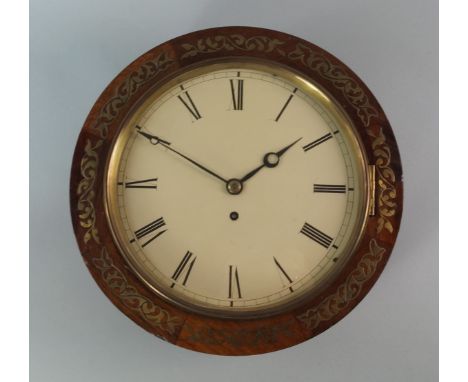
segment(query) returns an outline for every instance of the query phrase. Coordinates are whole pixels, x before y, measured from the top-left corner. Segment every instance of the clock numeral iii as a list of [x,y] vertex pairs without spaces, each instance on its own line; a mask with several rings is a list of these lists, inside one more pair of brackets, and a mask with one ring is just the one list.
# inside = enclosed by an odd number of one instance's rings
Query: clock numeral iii
[[[229,269],[229,279],[228,298],[231,299],[235,298],[234,295],[236,294],[238,299],[239,298],[243,298],[242,297],[240,286],[239,277],[237,268],[230,264]],[[231,301],[229,305],[233,306],[233,301]],[[236,291],[238,293],[235,293],[235,289]]]
[[314,184],[314,192],[317,193],[346,193],[346,186],[344,185],[332,185],[318,184]]
[[325,234],[316,228],[312,226],[306,222],[300,232],[301,233],[313,240],[317,243],[321,245],[326,248],[330,248],[329,247],[334,239]]
[[323,143],[332,138],[332,134],[330,133],[327,134],[312,142],[304,146],[303,147],[304,151],[306,152],[319,145],[322,143]]
[[184,90],[184,88],[181,84],[181,88],[184,92],[180,95],[178,95],[178,98],[191,114],[196,120],[200,119],[202,117],[194,103],[188,91]]
[[[171,288],[173,288],[175,284],[184,271],[185,271],[185,277],[183,278],[182,285],[185,286],[196,259],[196,255],[192,260],[191,259],[193,254],[189,251],[187,251],[183,258],[176,269],[173,275],[172,276],[173,281],[174,279],[174,283],[172,283]],[[188,263],[188,268],[186,268],[186,267]],[[190,263],[189,263],[190,259],[191,261]]]
[[134,189],[157,189],[157,185],[156,183],[158,179],[156,178],[151,178],[149,179],[141,180],[129,182],[118,182],[118,185],[124,185],[126,189],[127,188]]
[[[278,268],[283,275],[287,280],[290,285],[292,282],[293,282],[289,275],[288,275],[284,269],[275,257],[273,257],[275,263]],[[290,286],[289,288],[290,292],[292,292],[294,291],[292,287]]]
[[[165,223],[163,218],[162,217],[146,225],[138,230],[134,232],[135,235],[138,240],[144,237],[149,235],[154,232],[159,231],[154,236],[142,244],[142,247],[144,247],[150,243],[165,232],[167,231],[167,229],[158,231],[161,227],[165,226]],[[130,243],[135,242],[135,238],[129,241],[132,242]]]
[[[232,96],[233,106],[234,110],[243,110],[243,98],[244,80],[236,79],[238,80],[230,79],[231,94]],[[239,72],[238,75],[239,77]]]

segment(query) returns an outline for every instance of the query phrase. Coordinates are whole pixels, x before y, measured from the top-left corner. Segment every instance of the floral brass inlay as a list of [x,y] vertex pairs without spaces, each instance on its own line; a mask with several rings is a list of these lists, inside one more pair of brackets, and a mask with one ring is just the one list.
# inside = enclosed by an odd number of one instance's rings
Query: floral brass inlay
[[293,60],[299,60],[305,65],[316,72],[322,77],[330,80],[335,87],[341,89],[348,102],[357,112],[357,114],[363,123],[369,136],[373,138],[372,146],[376,160],[376,167],[378,175],[378,217],[377,232],[380,233],[383,228],[392,233],[394,229],[389,218],[395,215],[396,199],[397,194],[395,184],[396,179],[394,171],[390,166],[391,156],[391,152],[386,140],[383,130],[380,126],[378,136],[376,136],[369,127],[371,118],[374,117],[379,118],[379,111],[370,105],[369,100],[365,92],[358,83],[341,68],[333,64],[323,56],[315,52],[302,44],[298,44],[295,50],[288,53],[287,57]]
[[378,216],[377,232],[381,232],[383,228],[392,233],[394,229],[392,224],[389,218],[394,216],[396,212],[396,199],[397,193],[395,185],[396,179],[394,171],[390,166],[391,160],[391,153],[390,149],[386,143],[386,139],[381,128],[380,127],[377,137],[368,132],[375,139],[372,143],[372,147],[376,160],[375,164],[376,170],[379,176],[377,177],[378,181],[376,189],[378,190]]
[[[137,313],[147,322],[151,325],[159,328],[171,334],[175,334],[178,328],[182,325],[182,321],[179,317],[170,315],[167,311],[161,308],[139,293],[136,288],[130,285],[124,274],[112,261],[106,249],[103,245],[100,250],[100,255],[91,260],[94,265],[100,271],[102,279],[125,306],[131,309]],[[94,203],[97,169],[99,164],[97,151],[101,146],[104,140],[98,140],[94,145],[89,139],[86,143],[83,156],[81,160],[81,172],[82,178],[78,185],[77,192],[79,199],[77,204],[78,214],[81,226],[87,229],[83,236],[83,240],[86,245],[92,238],[96,244],[100,244],[99,234],[95,225],[96,219]]]
[[209,37],[205,39],[199,39],[195,44],[185,43],[180,46],[187,51],[181,57],[182,59],[195,56],[199,54],[216,52],[220,50],[235,51],[233,50],[250,51],[256,50],[267,53],[275,50],[280,54],[284,56],[285,52],[277,47],[284,44],[284,42],[264,36],[255,36],[248,38],[245,37],[240,34],[233,34],[228,36],[222,35],[218,35],[213,37]]
[[105,247],[102,247],[100,256],[91,261],[101,273],[102,278],[116,296],[118,296],[125,306],[135,311],[147,322],[153,326],[161,329],[173,335],[182,324],[182,320],[178,317],[169,315],[169,312],[156,305],[147,298],[141,295],[133,286],[129,284],[125,276],[113,263]]
[[332,82],[335,87],[341,90],[349,103],[357,112],[364,125],[368,126],[371,116],[379,117],[379,113],[369,102],[368,98],[361,86],[350,76],[346,72],[342,67],[333,64],[322,55],[314,51],[303,44],[299,43],[294,50],[288,53],[287,57],[293,60],[300,60],[304,65],[318,73],[322,77],[327,79]]
[[119,111],[136,91],[144,84],[151,80],[161,72],[167,69],[174,61],[174,60],[165,53],[161,53],[158,57],[141,65],[138,70],[131,73],[121,85],[117,88],[117,94],[110,99],[103,107],[96,121],[96,129],[98,129],[102,138],[106,138],[108,133],[108,128],[112,121],[117,116]]
[[314,330],[322,321],[330,320],[349,305],[351,301],[358,297],[361,291],[363,284],[370,279],[375,272],[378,264],[382,259],[385,249],[379,246],[374,238],[369,241],[369,252],[362,257],[357,266],[349,275],[344,283],[339,286],[336,292],[326,298],[317,306],[296,317],[310,330]]
[[94,199],[95,195],[94,186],[96,178],[96,174],[98,165],[98,155],[96,151],[102,144],[104,142],[100,139],[94,146],[89,139],[85,144],[84,154],[81,160],[81,172],[82,178],[77,187],[77,194],[79,197],[77,207],[79,213],[78,216],[82,227],[86,229],[84,236],[84,241],[85,245],[92,237],[97,243],[100,243],[98,232],[95,226],[96,217],[95,216]]

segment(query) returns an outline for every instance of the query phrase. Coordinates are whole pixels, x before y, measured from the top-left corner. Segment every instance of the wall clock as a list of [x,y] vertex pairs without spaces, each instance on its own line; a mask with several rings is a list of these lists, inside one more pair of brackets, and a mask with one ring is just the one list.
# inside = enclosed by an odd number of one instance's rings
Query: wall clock
[[276,31],[247,27],[224,27],[195,32],[171,40],[138,57],[113,80],[93,106],[77,141],[71,175],[71,212],[76,237],[87,267],[103,292],[126,315],[149,332],[169,342],[196,351],[228,355],[257,354],[281,349],[314,337],[347,315],[367,293],[382,271],[396,239],[402,211],[402,173],[396,141],[382,109],[362,81],[338,59],[307,41]]

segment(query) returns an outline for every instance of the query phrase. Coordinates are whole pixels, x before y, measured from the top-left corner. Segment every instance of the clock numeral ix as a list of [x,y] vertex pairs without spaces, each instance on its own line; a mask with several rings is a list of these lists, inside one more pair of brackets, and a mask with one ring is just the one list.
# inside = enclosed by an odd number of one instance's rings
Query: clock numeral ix
[[346,193],[346,186],[344,185],[332,185],[318,184],[314,184],[314,192],[317,193]]
[[185,90],[183,86],[181,84],[181,88],[184,92],[180,95],[178,95],[178,98],[191,114],[196,120],[200,119],[202,117],[194,103],[189,93]]
[[306,222],[300,232],[301,233],[313,240],[317,243],[321,245],[326,248],[330,248],[329,247],[334,239],[332,238],[311,225]]
[[[237,294],[237,298],[242,298],[240,286],[239,277],[237,267],[232,266],[234,265],[229,265],[229,281],[228,298],[230,299],[234,298],[234,294]],[[229,305],[233,306],[233,301],[231,301]],[[234,290],[237,290],[237,293],[234,293]]]
[[[234,110],[243,110],[243,100],[244,80],[239,79],[233,80],[235,79],[230,79],[231,94],[232,96],[233,106]],[[240,74],[238,71],[238,76],[239,78]],[[237,86],[235,86],[235,82],[237,82]],[[236,90],[237,87],[237,92]]]
[[332,138],[332,134],[330,133],[327,134],[312,142],[304,146],[303,147],[304,151],[306,152],[311,149],[323,143]]
[[[289,284],[291,284],[293,282],[292,280],[281,265],[275,257],[273,257],[275,263],[278,268],[287,280],[288,280]],[[292,287],[290,286],[289,288],[290,292],[292,292],[294,291]]]
[[[152,233],[157,231],[165,225],[164,219],[162,217],[148,224],[134,232],[135,235],[138,240]],[[150,243],[165,232],[168,230],[166,228],[165,230],[161,230],[157,232],[155,236],[151,237],[149,240],[142,244],[142,247],[144,247]],[[129,241],[132,242],[130,243],[135,242],[135,238]]]
[[172,289],[186,268],[185,276],[183,279],[182,285],[185,286],[196,259],[196,256],[194,257],[188,266],[187,270],[186,267],[187,265],[191,259],[193,254],[189,251],[187,251],[183,258],[176,269],[172,277],[174,281],[171,286]]
[[118,185],[124,185],[126,189],[127,188],[136,189],[157,189],[157,187],[156,183],[158,179],[159,178],[151,178],[149,179],[142,180],[127,182],[118,182]]

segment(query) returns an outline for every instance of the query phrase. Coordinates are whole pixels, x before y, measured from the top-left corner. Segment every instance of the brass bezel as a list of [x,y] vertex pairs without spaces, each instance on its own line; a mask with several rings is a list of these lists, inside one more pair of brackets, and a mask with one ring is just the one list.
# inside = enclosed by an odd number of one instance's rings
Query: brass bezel
[[[361,141],[353,124],[339,104],[311,79],[279,64],[257,59],[221,59],[195,66],[189,67],[177,73],[165,82],[148,91],[122,124],[119,132],[112,145],[105,168],[104,191],[103,195],[106,217],[115,243],[123,257],[134,272],[147,287],[163,299],[183,309],[207,316],[223,318],[248,319],[261,318],[286,312],[300,305],[307,299],[312,299],[333,282],[352,256],[363,235],[371,209],[372,195],[371,175],[368,169],[368,161]],[[116,211],[117,179],[119,168],[119,163],[127,141],[132,133],[132,122],[138,119],[145,109],[169,89],[189,79],[217,70],[225,70],[230,68],[245,68],[254,70],[265,71],[280,77],[299,88],[311,97],[319,101],[335,119],[347,141],[354,149],[357,170],[363,192],[361,196],[361,209],[358,221],[360,225],[356,226],[347,247],[342,251],[348,254],[333,271],[312,288],[302,291],[300,295],[288,301],[256,309],[214,308],[210,306],[196,305],[183,300],[182,294],[170,289],[169,295],[163,286],[154,285],[132,257],[128,244],[123,239],[123,230],[121,222],[113,218],[111,211]]]

